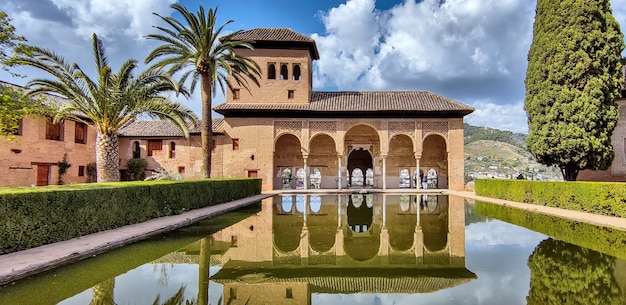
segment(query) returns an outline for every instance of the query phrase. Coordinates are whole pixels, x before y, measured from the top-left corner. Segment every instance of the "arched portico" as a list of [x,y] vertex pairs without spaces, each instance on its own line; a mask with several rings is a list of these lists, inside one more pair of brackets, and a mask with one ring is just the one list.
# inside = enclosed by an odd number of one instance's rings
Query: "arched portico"
[[308,174],[310,182],[317,178],[316,174],[312,169],[318,169],[320,177],[319,184],[313,183],[309,183],[309,188],[315,188],[318,186],[321,188],[336,188],[337,186],[338,165],[337,150],[334,139],[329,135],[321,133],[312,138],[309,144],[309,152],[307,160],[307,167],[310,169]]
[[376,170],[377,163],[376,160],[380,155],[380,138],[379,133],[371,126],[363,124],[351,127],[346,133],[344,137],[344,156],[346,156],[346,175],[343,185],[347,187],[377,187]]
[[274,156],[273,160],[274,168],[274,189],[296,189],[297,175],[298,169],[304,168],[304,159],[302,154],[301,143],[298,137],[292,134],[284,134],[277,138],[274,144]]
[[[421,165],[420,167],[427,179],[421,181],[428,183],[427,184],[428,188],[448,188],[448,146],[445,138],[438,134],[430,134],[424,139],[421,160]],[[432,176],[434,172],[436,176]]]

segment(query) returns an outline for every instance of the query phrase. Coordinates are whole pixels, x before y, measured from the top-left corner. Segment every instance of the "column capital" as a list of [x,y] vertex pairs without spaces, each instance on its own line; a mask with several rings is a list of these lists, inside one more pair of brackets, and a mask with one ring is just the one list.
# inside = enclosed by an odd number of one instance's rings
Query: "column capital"
[[416,160],[417,158],[418,160],[421,159],[422,154],[420,153],[415,153],[414,155]]
[[386,159],[388,155],[384,153],[380,153],[382,154],[380,155],[382,159]]

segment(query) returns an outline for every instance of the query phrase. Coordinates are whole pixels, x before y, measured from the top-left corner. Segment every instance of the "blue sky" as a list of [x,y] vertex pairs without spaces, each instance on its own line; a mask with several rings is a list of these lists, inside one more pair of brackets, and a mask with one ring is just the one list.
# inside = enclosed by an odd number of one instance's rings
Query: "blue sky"
[[[527,132],[526,114],[523,110],[525,73],[527,65],[527,53],[531,43],[536,1],[524,0],[413,0],[400,1],[350,0],[288,1],[228,0],[208,1],[183,0],[179,2],[194,12],[201,3],[206,8],[219,6],[218,24],[231,19],[235,22],[226,29],[233,31],[258,27],[287,27],[315,39],[322,58],[314,63],[314,90],[362,90],[375,91],[398,90],[428,90],[477,108],[474,113],[466,117],[467,123],[520,132]],[[144,35],[154,32],[153,26],[161,21],[153,14],[170,15],[174,12],[168,6],[176,0],[118,0],[114,1],[92,0],[5,0],[0,5],[0,9],[8,13],[18,33],[26,37],[31,44],[51,49],[84,67],[90,68],[92,64],[90,37],[95,32],[102,38],[114,70],[130,57],[142,61],[157,42],[145,40]],[[43,76],[40,72],[23,67],[20,71],[28,77],[24,79],[16,79],[4,72],[0,73],[0,79],[22,85],[30,78]],[[626,25],[626,0],[611,0],[614,15],[622,25]],[[201,110],[199,92],[189,99],[180,101],[197,112]],[[217,96],[213,105],[224,103],[223,96]]]

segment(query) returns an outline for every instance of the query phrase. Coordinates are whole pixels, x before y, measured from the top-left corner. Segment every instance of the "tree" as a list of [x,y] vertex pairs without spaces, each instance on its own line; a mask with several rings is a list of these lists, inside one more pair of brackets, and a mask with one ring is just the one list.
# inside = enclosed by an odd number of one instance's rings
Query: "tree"
[[10,141],[14,139],[16,134],[19,130],[21,120],[25,115],[34,113],[45,112],[45,108],[40,99],[30,99],[23,94],[22,90],[12,86],[0,84],[0,136],[4,137]]
[[13,64],[13,60],[15,55],[27,53],[29,49],[29,46],[25,44],[26,40],[23,36],[17,35],[15,33],[15,27],[10,24],[11,20],[4,11],[0,11],[0,65],[4,71],[8,71],[8,67]]
[[217,8],[209,10],[207,15],[202,5],[195,15],[179,4],[174,4],[170,7],[183,16],[181,21],[172,17],[165,17],[154,13],[167,23],[168,27],[154,26],[163,34],[151,34],[146,37],[163,42],[161,46],[154,49],[146,58],[146,63],[159,59],[153,66],[160,68],[169,67],[169,73],[182,73],[179,80],[180,84],[191,81],[190,92],[194,91],[197,81],[201,80],[202,112],[202,119],[201,134],[203,159],[202,166],[203,176],[208,178],[211,174],[212,112],[212,99],[218,86],[224,94],[226,86],[233,91],[233,82],[249,91],[249,80],[259,87],[260,67],[254,61],[235,52],[235,48],[243,48],[252,49],[252,45],[245,41],[233,41],[229,39],[240,32],[239,31],[228,35],[220,36],[225,26],[234,21],[228,21],[216,29],[216,22]]
[[108,63],[102,42],[93,33],[93,50],[96,67],[97,79],[93,79],[86,75],[77,64],[70,64],[62,57],[50,50],[34,47],[31,52],[31,56],[21,56],[16,60],[17,64],[31,66],[42,70],[53,76],[53,79],[40,78],[31,80],[27,84],[29,96],[40,93],[52,93],[67,99],[67,103],[60,106],[54,118],[55,122],[67,118],[88,124],[94,124],[97,132],[96,147],[97,181],[120,181],[119,160],[118,129],[140,116],[170,120],[183,131],[185,137],[188,137],[187,125],[196,122],[197,118],[190,109],[166,98],[162,94],[168,92],[175,92],[187,95],[187,91],[179,86],[160,69],[149,69],[136,75],[132,74],[139,64],[133,58],[124,63],[115,75]]
[[620,54],[624,48],[623,35],[620,31],[619,25],[612,15],[609,0],[566,0],[560,1],[538,0],[534,30],[533,42],[529,52],[529,64],[525,81],[526,85],[525,109],[528,115],[529,129],[527,144],[529,150],[539,162],[549,166],[558,165],[565,181],[575,181],[579,171],[585,169],[606,169],[612,162],[614,155],[611,143],[611,136],[617,122],[618,114],[614,100],[620,96],[620,87],[623,81],[621,58]]

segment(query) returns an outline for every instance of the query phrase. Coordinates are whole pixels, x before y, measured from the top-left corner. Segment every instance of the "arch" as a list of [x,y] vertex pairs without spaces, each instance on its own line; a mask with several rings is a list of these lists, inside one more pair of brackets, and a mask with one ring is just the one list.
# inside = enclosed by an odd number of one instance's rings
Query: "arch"
[[414,244],[415,231],[417,223],[416,208],[411,209],[418,196],[412,195],[389,195],[387,198],[386,218],[389,235],[389,243],[391,248],[397,251],[406,251],[411,249]]
[[175,158],[176,156],[176,145],[174,141],[170,142],[168,156],[170,158]]
[[310,186],[308,186],[312,189],[320,189],[321,187],[321,183],[322,175],[319,169],[317,168],[313,168],[311,171],[310,178],[309,176],[310,182]]
[[437,171],[433,168],[432,168],[428,170],[427,175],[427,187],[430,188],[437,188],[438,182],[438,178]]
[[298,64],[294,64],[293,67],[292,80],[296,80],[297,81],[301,80],[301,72],[300,65]]
[[296,182],[295,180],[296,189],[304,189],[304,184],[306,177],[306,172],[304,168],[299,168],[296,172]]
[[280,69],[280,80],[287,80],[289,79],[288,74],[288,68],[287,64],[281,64]]
[[387,166],[387,185],[393,187],[404,188],[408,188],[412,186],[410,173],[412,169],[416,167],[416,165],[413,140],[408,136],[404,134],[398,134],[389,139],[389,151],[386,158]]
[[420,166],[427,171],[434,170],[437,174],[437,179],[435,185],[428,186],[429,188],[433,186],[437,188],[443,189],[448,187],[448,148],[446,140],[443,136],[435,134],[431,134],[426,137],[422,143],[423,146],[422,151],[422,155],[420,161]]
[[350,185],[353,186],[364,186],[364,178],[363,171],[359,168],[355,168],[351,171],[350,180]]
[[303,219],[302,215],[296,212],[295,200],[296,202],[295,195],[283,195],[274,197],[273,202],[274,210],[272,214],[272,223],[273,241],[275,248],[285,253],[295,251],[300,246],[300,237],[303,226]]
[[[316,168],[319,170],[320,174],[318,181],[317,180],[319,188],[336,188],[338,171],[338,160],[335,140],[331,136],[324,133],[319,133],[310,140],[309,145],[308,163],[311,168]],[[311,175],[314,173],[311,170]]]
[[[380,153],[380,137],[377,131],[371,126],[367,124],[359,124],[351,127],[346,133],[344,137],[344,155],[347,155],[347,168],[349,176],[347,182],[348,186],[356,184],[351,181],[354,175],[354,169],[359,168],[362,174],[367,174],[367,169],[371,168],[375,172],[375,160],[378,160]],[[373,184],[368,186],[373,186],[376,182],[376,176],[375,176],[368,180]]]
[[309,230],[309,247],[315,251],[322,253],[330,251],[335,244],[336,238],[338,218],[337,209],[337,196],[310,196],[309,203],[311,213],[307,221],[307,226]]
[[372,186],[373,186],[374,182],[374,172],[372,168],[368,168],[365,173],[365,185]]
[[402,188],[407,188],[411,187],[410,179],[411,179],[410,175],[410,171],[407,169],[405,168],[400,171],[399,180],[399,187]]
[[359,194],[353,194],[348,196],[347,219],[349,231],[344,238],[344,249],[346,254],[357,261],[365,261],[375,257],[378,253],[380,245],[379,230],[374,224],[373,215],[374,217],[373,207],[368,207],[368,199],[365,195]]
[[268,79],[272,79],[272,80],[276,79],[276,67],[274,63],[270,63],[269,65],[268,63]]
[[274,188],[292,189],[296,188],[296,179],[297,170],[304,167],[304,159],[302,155],[302,150],[301,143],[298,137],[289,133],[285,133],[277,138],[274,145],[274,156],[273,160],[275,169],[277,173],[274,183]]
[[448,212],[447,197],[440,195],[423,195],[424,199],[423,201],[424,209],[421,211],[420,222],[423,232],[424,245],[426,249],[432,252],[443,250],[446,246],[448,242]]
[[133,144],[133,150],[132,152],[133,158],[141,158],[141,149],[139,141],[134,141]]

